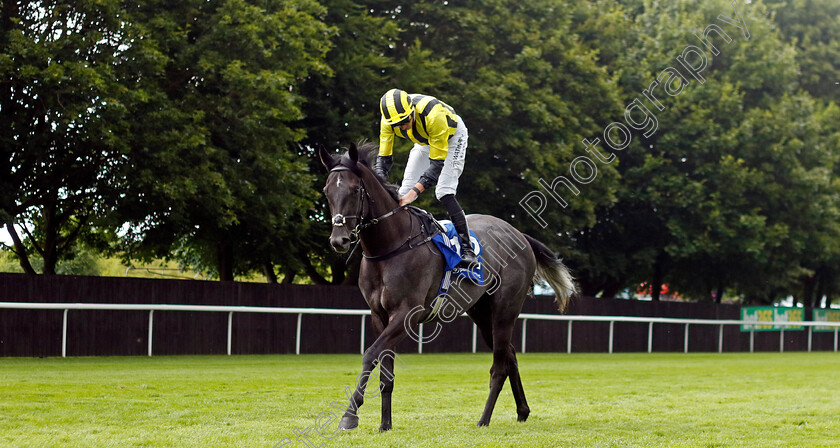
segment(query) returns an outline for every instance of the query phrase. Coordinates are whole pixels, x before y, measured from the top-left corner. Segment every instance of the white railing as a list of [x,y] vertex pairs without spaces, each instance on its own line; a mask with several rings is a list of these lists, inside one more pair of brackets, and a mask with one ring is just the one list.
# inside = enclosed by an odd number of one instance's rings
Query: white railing
[[[572,332],[573,322],[609,322],[609,333],[608,352],[613,353],[614,327],[615,322],[648,323],[647,353],[651,353],[653,344],[653,327],[654,323],[665,324],[684,324],[684,352],[689,353],[689,325],[718,325],[718,352],[723,352],[723,326],[728,325],[769,325],[782,327],[780,331],[780,352],[784,352],[784,327],[793,326],[808,326],[807,351],[812,351],[813,327],[834,327],[833,351],[838,352],[838,332],[840,328],[840,322],[817,322],[813,321],[793,322],[759,322],[751,320],[721,320],[651,317],[600,316],[582,315],[560,315],[520,314],[518,318],[523,319],[521,352],[526,353],[527,322],[529,319],[540,320],[568,321],[567,346],[567,353],[572,353]],[[750,352],[754,352],[754,340],[755,330],[750,329]]]
[[[316,315],[328,315],[361,316],[360,353],[364,353],[365,334],[366,326],[365,317],[370,315],[370,310],[363,309],[289,308],[242,306],[140,304],[72,303],[46,303],[0,302],[0,309],[53,310],[63,310],[62,329],[62,357],[66,357],[68,312],[72,310],[148,311],[148,356],[152,356],[154,319],[154,311],[227,312],[227,354],[231,356],[233,320],[233,313],[292,314],[297,314],[295,353],[300,354],[302,319],[303,314]],[[648,323],[647,351],[651,354],[653,345],[653,324],[684,324],[684,352],[688,354],[689,344],[689,325],[719,325],[718,352],[723,352],[723,326],[728,325],[770,325],[782,327],[780,333],[780,352],[784,351],[784,326],[808,326],[808,337],[807,350],[811,352],[813,331],[814,327],[834,327],[834,351],[838,352],[838,333],[840,329],[840,322],[817,322],[813,321],[793,322],[762,322],[738,320],[685,319],[681,318],[608,316],[572,315],[520,314],[518,318],[522,319],[521,352],[526,353],[527,331],[527,320],[567,321],[567,352],[572,353],[573,322],[609,322],[608,352],[613,353],[614,327],[615,322]],[[472,352],[476,353],[477,337],[477,326],[473,325],[472,340]],[[419,329],[418,353],[422,353],[423,342],[423,323]],[[750,353],[754,350],[754,331],[750,330]]]

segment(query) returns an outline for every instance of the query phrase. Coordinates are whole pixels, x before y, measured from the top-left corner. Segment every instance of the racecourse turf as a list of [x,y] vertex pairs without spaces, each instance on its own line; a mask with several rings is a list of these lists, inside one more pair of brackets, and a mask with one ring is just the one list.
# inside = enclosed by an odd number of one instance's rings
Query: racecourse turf
[[[345,402],[344,388],[354,384],[360,371],[360,355],[188,356],[67,358],[0,358],[0,447],[17,447],[329,447],[634,447],[701,447],[840,446],[840,353],[634,354],[519,354],[520,372],[532,414],[526,423],[517,423],[513,398],[507,383],[499,399],[490,427],[476,428],[488,389],[491,354],[401,354],[404,367],[397,367],[392,431],[379,433],[379,398],[368,399],[360,411],[360,428],[333,436],[332,401]],[[322,432],[331,438],[324,438],[313,428],[321,415]]]

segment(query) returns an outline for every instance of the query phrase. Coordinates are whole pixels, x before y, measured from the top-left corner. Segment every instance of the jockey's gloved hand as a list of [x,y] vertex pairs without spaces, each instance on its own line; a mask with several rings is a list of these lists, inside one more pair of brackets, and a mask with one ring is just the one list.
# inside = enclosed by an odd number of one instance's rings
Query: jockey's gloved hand
[[375,173],[385,179],[387,179],[389,173],[393,165],[393,156],[377,156],[377,160],[373,169]]

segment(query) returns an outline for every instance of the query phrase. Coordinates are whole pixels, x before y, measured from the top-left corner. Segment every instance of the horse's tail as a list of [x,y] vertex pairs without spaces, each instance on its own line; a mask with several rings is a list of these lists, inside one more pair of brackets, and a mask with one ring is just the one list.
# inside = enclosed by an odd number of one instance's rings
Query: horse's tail
[[555,299],[558,309],[561,313],[565,311],[572,297],[579,292],[568,269],[562,262],[549,248],[539,241],[528,235],[524,235],[531,247],[535,255],[537,261],[536,276],[546,281],[555,292]]

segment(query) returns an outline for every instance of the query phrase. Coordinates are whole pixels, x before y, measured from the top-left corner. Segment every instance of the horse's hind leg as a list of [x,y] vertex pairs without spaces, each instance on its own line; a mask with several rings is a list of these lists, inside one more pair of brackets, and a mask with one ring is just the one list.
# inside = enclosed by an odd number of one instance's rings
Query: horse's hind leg
[[[492,314],[490,306],[491,296],[485,295],[471,308],[467,312],[470,317],[477,326],[482,337],[491,350],[494,346],[494,327],[492,319]],[[478,423],[478,426],[488,426],[493,409],[504,382],[505,376],[498,377],[497,373],[501,372],[497,369],[496,354],[494,349],[494,361],[490,371],[491,376],[490,389],[490,393],[483,413]]]
[[510,339],[510,335],[513,325],[498,325],[494,323],[493,328],[493,362],[491,370],[490,390],[484,411],[478,423],[478,426],[488,426],[497,400],[505,381],[509,375],[509,352],[508,347]]
[[[478,426],[485,426],[489,425],[496,402],[506,380],[510,375],[512,388],[517,404],[517,409],[520,421],[524,421],[529,412],[516,365],[516,361],[510,342],[515,321],[518,313],[510,313],[502,312],[492,314],[492,329],[493,361],[491,372],[490,390],[483,414],[478,422]],[[481,330],[486,339],[486,330]]]
[[494,359],[491,371],[490,392],[483,412],[477,426],[489,426],[490,421],[496,402],[507,377],[504,358],[504,354],[500,357],[494,350]]
[[521,382],[514,348],[510,341],[521,303],[508,303],[494,309],[493,296],[485,296],[470,312],[470,316],[479,328],[485,341],[493,348],[493,362],[490,372],[491,376],[490,391],[483,413],[478,423],[479,426],[488,426],[497,400],[506,379],[510,377],[510,382],[517,408],[518,421],[522,422],[526,420],[530,412]]
[[489,295],[484,295],[477,302],[475,306],[467,310],[467,313],[471,319],[476,324],[483,339],[489,348],[493,349],[493,329],[491,316],[491,312],[489,304],[490,300]]
[[517,409],[517,421],[522,422],[526,421],[530,413],[530,410],[526,400],[518,369],[518,363],[515,354],[515,350],[512,344],[509,344],[509,378]]

